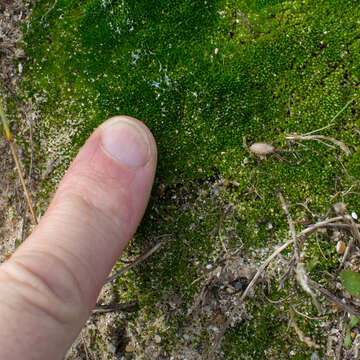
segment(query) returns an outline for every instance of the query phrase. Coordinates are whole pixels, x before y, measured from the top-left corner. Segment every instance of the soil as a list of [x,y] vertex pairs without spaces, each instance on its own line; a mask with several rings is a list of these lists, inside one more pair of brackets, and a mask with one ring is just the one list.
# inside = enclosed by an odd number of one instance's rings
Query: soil
[[[26,2],[6,0],[0,3],[0,100],[5,106],[8,102],[16,104],[15,114],[8,116],[8,120],[12,135],[15,141],[16,152],[23,169],[25,169],[24,163],[32,157],[31,134],[36,125],[38,114],[35,103],[34,105],[29,98],[24,103],[21,99],[19,88],[21,80],[23,62],[27,60],[19,45],[22,37],[21,27],[31,14],[31,10]],[[0,263],[6,261],[34,227],[23,192],[7,140],[5,136],[0,136]],[[117,349],[113,342],[118,336],[115,324],[120,320],[121,314],[109,312],[107,313],[98,313],[91,316],[83,330],[67,354],[66,359],[75,360],[92,358],[101,359],[112,359]],[[48,170],[48,166],[41,172],[42,165],[33,162],[28,171],[23,174],[35,208],[42,200],[37,196],[36,191],[39,181]],[[111,283],[103,288],[98,303],[110,303],[114,295]],[[30,144],[28,153],[22,149],[21,142]]]
[[[27,231],[32,230],[28,225],[27,207],[19,179],[17,175],[15,165],[5,136],[1,136],[0,141],[0,171],[1,175],[0,180],[0,262],[5,261],[24,238]],[[9,97],[21,101],[16,95],[18,87],[18,83],[21,77],[22,65],[22,61],[24,61],[24,53],[17,45],[21,39],[21,26],[26,20],[31,13],[22,1],[6,1],[0,2],[0,101],[4,104]],[[12,117],[8,119],[12,133],[27,140],[29,136],[27,120],[24,115],[19,117]],[[26,157],[20,146],[15,146],[20,162]],[[29,118],[36,115],[29,104],[27,110],[29,114]],[[28,183],[29,179],[25,176]]]

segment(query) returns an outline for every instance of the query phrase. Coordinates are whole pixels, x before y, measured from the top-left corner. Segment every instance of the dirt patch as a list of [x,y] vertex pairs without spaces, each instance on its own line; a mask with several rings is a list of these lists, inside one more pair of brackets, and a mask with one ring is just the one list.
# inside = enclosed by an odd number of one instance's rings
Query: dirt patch
[[[27,60],[23,51],[18,44],[21,42],[22,36],[21,27],[31,15],[29,4],[21,1],[9,1],[0,2],[0,101],[12,111],[6,111],[11,131],[15,141],[17,155],[24,171],[24,177],[38,217],[40,216],[40,208],[44,202],[37,194],[40,181],[49,175],[53,162],[49,153],[50,161],[44,160],[45,164],[36,163],[33,159],[33,153],[32,134],[39,117],[36,105],[29,98],[22,102],[19,87],[22,75],[23,63]],[[16,248],[31,232],[34,227],[12,156],[5,136],[0,136],[0,264],[9,258]],[[126,314],[102,310],[93,314],[65,358],[75,360],[92,358],[101,359],[111,359],[116,358],[116,353],[127,344],[126,336],[122,334],[116,326],[122,319],[126,318]],[[113,284],[105,286],[97,303],[106,304],[113,302],[116,295]],[[23,144],[27,144],[25,152]],[[49,144],[41,144],[47,148]],[[52,141],[50,136],[48,142]]]
[[[23,195],[20,182],[16,173],[15,165],[5,137],[0,137],[0,171],[1,175],[0,180],[0,261],[2,262],[13,252],[15,248],[24,238],[27,230],[29,230],[28,223],[27,207]],[[0,6],[0,98],[3,103],[10,99],[18,103],[22,103],[16,94],[18,89],[18,82],[21,78],[22,70],[22,62],[25,60],[24,53],[17,45],[21,40],[22,35],[21,30],[21,25],[27,20],[30,15],[30,9],[23,1],[3,1]],[[28,132],[29,125],[25,116],[21,116],[20,111],[18,115],[13,114],[9,119],[12,133],[17,137],[23,138],[26,142],[29,136]],[[19,145],[16,148],[20,163],[27,157]],[[30,119],[34,113],[31,108],[31,103],[25,111],[27,111]]]

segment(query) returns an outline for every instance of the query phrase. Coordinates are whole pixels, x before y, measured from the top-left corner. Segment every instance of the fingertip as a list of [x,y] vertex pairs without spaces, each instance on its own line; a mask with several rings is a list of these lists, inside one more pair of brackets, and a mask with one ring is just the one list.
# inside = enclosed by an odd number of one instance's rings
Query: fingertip
[[[118,115],[110,118],[100,125],[99,130],[102,132],[103,138],[105,133],[110,132],[116,129],[120,130],[125,130],[126,133],[126,127],[129,131],[132,127],[139,136],[138,143],[146,148],[148,157],[147,160],[151,160],[156,162],[157,158],[157,147],[155,139],[152,133],[148,127],[141,121],[133,117],[125,115]],[[141,144],[141,139],[143,140],[143,144]]]

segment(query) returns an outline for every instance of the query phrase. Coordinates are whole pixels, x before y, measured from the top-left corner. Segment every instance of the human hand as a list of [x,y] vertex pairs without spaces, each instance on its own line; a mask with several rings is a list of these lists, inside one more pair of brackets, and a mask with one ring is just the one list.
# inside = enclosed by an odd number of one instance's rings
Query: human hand
[[151,190],[156,166],[157,152],[155,142],[149,130],[138,120],[128,117],[115,117],[102,124],[91,136],[82,148],[62,180],[49,208],[32,234],[0,268],[0,359],[28,359],[47,360],[62,359],[88,318],[107,275],[136,230],[145,210]]

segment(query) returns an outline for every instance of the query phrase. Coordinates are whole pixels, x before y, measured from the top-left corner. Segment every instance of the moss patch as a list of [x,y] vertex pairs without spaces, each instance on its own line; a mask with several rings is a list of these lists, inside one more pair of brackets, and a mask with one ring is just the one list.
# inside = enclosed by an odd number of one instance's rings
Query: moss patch
[[[193,0],[87,1],[59,0],[53,3],[37,1],[31,21],[24,26],[24,47],[30,60],[25,67],[24,90],[38,102],[42,117],[36,132],[37,155],[40,160],[51,154],[61,159],[51,178],[42,183],[43,196],[47,197],[88,135],[109,116],[127,114],[143,120],[152,131],[159,146],[159,164],[154,191],[148,211],[129,253],[138,254],[142,248],[156,242],[159,235],[170,234],[171,241],[145,265],[118,282],[119,289],[132,298],[136,296],[144,307],[142,316],[151,323],[160,313],[151,311],[153,304],[162,304],[165,292],[182,292],[184,309],[201,286],[201,282],[193,282],[199,277],[199,264],[204,267],[221,252],[221,239],[209,235],[230,203],[235,209],[225,223],[227,238],[233,248],[244,246],[244,256],[251,256],[251,249],[273,246],[287,236],[288,226],[275,190],[282,189],[295,219],[310,215],[310,220],[317,220],[302,206],[305,202],[313,214],[324,214],[333,203],[345,199],[351,211],[358,211],[359,195],[357,191],[360,166],[358,145],[360,114],[358,95],[360,73],[359,58],[359,26],[360,8],[357,1],[289,1]],[[248,324],[241,324],[226,336],[229,358],[239,359],[259,353],[259,360],[275,348],[271,356],[281,355],[281,348],[273,345],[284,328],[281,312],[267,310],[256,318],[256,335],[248,342],[244,336],[251,331]],[[314,276],[332,268],[337,261],[333,246],[320,239],[319,243],[327,258],[326,262],[314,244],[306,249]],[[351,150],[349,157],[339,148],[315,141],[288,143],[284,136],[293,133],[304,134],[325,127],[320,133],[343,141]],[[265,141],[277,147],[282,160],[275,156],[259,159],[242,148],[243,136],[249,143]],[[264,318],[280,319],[275,331],[268,330]],[[168,323],[177,329],[182,326],[184,318],[179,315]],[[166,348],[169,353],[177,340],[170,338]],[[265,343],[258,340],[267,336]]]

